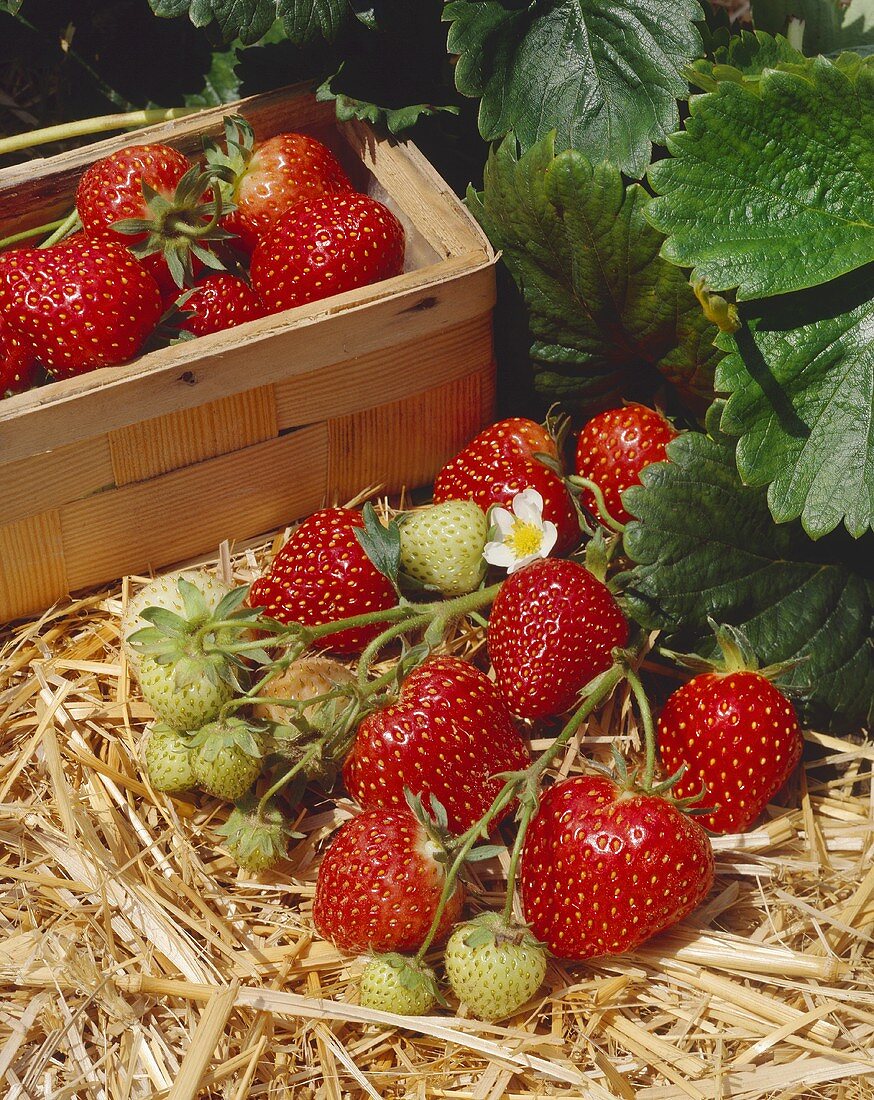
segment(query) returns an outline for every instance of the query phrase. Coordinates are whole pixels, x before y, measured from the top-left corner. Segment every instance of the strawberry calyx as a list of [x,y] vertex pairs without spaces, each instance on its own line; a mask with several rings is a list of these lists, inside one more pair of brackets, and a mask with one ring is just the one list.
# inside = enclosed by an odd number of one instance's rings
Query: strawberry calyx
[[263,730],[245,719],[236,717],[224,717],[208,723],[196,731],[192,731],[190,742],[192,748],[197,748],[206,761],[213,762],[222,751],[231,748],[236,748],[253,759],[260,760],[263,755]]
[[159,664],[172,666],[174,682],[179,690],[194,683],[204,675],[215,685],[223,681],[240,691],[240,677],[244,670],[243,660],[234,651],[234,640],[251,628],[258,612],[240,607],[248,591],[246,587],[234,589],[223,598],[215,609],[211,610],[199,588],[181,576],[178,581],[178,589],[183,602],[182,615],[163,607],[156,606],[145,608],[139,616],[153,625],[133,632],[126,641],[141,656],[150,658]]
[[375,568],[389,580],[400,598],[399,577],[401,558],[401,540],[399,524],[395,519],[384,525],[379,519],[372,503],[368,501],[362,509],[364,528],[357,527],[353,530],[355,537]]
[[273,867],[286,856],[289,839],[299,838],[303,835],[293,831],[277,801],[273,799],[259,810],[259,801],[249,793],[236,804],[226,823],[217,829],[217,833],[225,838],[225,846],[239,865],[250,872],[259,873]]
[[[195,278],[193,262],[195,258],[208,267],[220,271],[224,270],[224,265],[211,249],[203,245],[229,240],[234,235],[220,225],[220,218],[230,210],[219,188],[214,186],[213,176],[195,165],[182,176],[172,198],[165,197],[144,180],[140,183],[149,217],[121,219],[111,226],[112,232],[138,238],[127,246],[139,260],[157,253],[162,255],[177,287],[190,286]],[[208,200],[205,195],[211,191],[214,197]]]
[[534,937],[529,926],[514,919],[509,919],[496,911],[489,910],[479,914],[460,926],[466,947],[475,947],[489,945],[501,946],[506,945],[544,948],[543,943]]
[[680,653],[665,647],[659,647],[660,654],[696,673],[710,672],[725,675],[742,672],[753,672],[767,680],[779,684],[784,692],[790,691],[785,682],[785,676],[807,659],[802,657],[761,667],[757,656],[747,635],[741,628],[727,624],[719,624],[712,617],[707,618],[718,648],[718,653],[711,656]]
[[405,1015],[421,1015],[430,1010],[435,1002],[447,1008],[447,1002],[439,989],[434,971],[419,959],[403,955],[397,952],[371,955],[361,977],[361,995],[360,1002],[363,1007]]
[[204,137],[202,141],[203,150],[209,173],[218,184],[218,188],[227,202],[225,211],[228,212],[236,187],[246,172],[254,154],[255,138],[254,130],[247,120],[240,115],[224,117],[225,149],[210,137]]

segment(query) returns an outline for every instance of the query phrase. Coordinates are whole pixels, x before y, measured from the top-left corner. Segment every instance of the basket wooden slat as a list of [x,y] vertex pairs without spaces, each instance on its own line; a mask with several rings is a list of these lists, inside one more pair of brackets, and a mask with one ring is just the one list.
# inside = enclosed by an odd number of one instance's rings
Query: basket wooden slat
[[495,393],[491,317],[494,300],[494,254],[475,222],[419,152],[407,143],[384,141],[363,123],[335,124],[330,109],[299,89],[287,89],[0,173],[0,235],[55,217],[70,207],[77,178],[91,161],[133,142],[167,141],[189,153],[196,152],[203,134],[220,135],[224,116],[236,110],[248,117],[261,138],[289,129],[312,131],[335,150],[357,186],[388,204],[403,221],[408,235],[404,273],[395,278],[217,334],[150,353],[122,367],[95,372],[8,399],[0,404],[0,620],[35,612],[70,591],[209,551],[224,538],[245,538],[281,526],[366,484],[381,483],[388,492],[421,485],[491,417]]

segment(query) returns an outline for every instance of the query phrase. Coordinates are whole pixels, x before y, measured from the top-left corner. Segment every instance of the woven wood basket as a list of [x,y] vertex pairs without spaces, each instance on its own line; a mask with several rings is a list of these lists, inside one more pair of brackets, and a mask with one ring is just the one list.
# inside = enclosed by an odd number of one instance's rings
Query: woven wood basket
[[0,621],[38,612],[66,594],[133,572],[142,573],[210,550],[225,538],[242,539],[272,530],[376,483],[389,493],[422,485],[491,418],[494,402],[492,327],[495,258],[487,240],[459,201],[413,144],[381,138],[364,123],[337,124],[331,104],[320,104],[307,92],[292,87],[57,156],[0,171],[0,237],[55,219],[71,209],[77,179],[88,164],[127,144],[161,140],[196,155],[202,134],[221,135],[224,115],[241,112],[262,139],[288,129],[313,133],[335,150],[357,187],[391,206],[407,229],[407,254],[402,276],[150,354],[125,365],[46,386],[0,402]]

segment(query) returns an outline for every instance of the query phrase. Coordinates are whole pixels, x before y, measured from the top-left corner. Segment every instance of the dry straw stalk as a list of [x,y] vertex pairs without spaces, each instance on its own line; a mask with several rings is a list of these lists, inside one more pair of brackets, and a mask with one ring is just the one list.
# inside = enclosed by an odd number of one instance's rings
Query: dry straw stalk
[[[0,983],[0,1077],[7,1100],[157,1100],[380,1097],[525,1100],[553,1096],[654,1100],[874,1096],[874,989],[869,949],[873,924],[871,742],[810,733],[803,773],[752,834],[716,840],[717,882],[707,903],[685,923],[628,956],[575,965],[552,960],[545,989],[513,1020],[492,1026],[451,1013],[401,1020],[357,1005],[360,965],[313,936],[310,913],[320,846],[353,810],[347,799],[312,790],[296,827],[302,835],[277,871],[254,881],[236,868],[215,834],[228,808],[202,796],[170,799],[154,793],[140,775],[140,742],[149,714],[133,687],[118,645],[119,614],[141,579],[134,578],[8,630],[0,639]],[[557,775],[577,771],[582,755],[605,759],[614,736],[629,750],[639,743],[627,699],[616,698],[556,763]],[[232,580],[251,581],[272,547],[268,542],[231,555],[227,546],[212,565]],[[508,860],[476,865],[476,905],[498,905]],[[482,650],[482,632],[468,630],[449,645],[472,656]]]

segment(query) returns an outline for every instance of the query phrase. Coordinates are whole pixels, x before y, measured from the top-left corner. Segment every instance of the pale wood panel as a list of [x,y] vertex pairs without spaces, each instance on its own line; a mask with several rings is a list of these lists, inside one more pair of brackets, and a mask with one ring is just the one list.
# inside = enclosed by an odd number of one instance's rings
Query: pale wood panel
[[327,458],[327,433],[325,425],[317,425],[144,482],[136,483],[62,508],[61,525],[69,584],[73,589],[122,576],[129,572],[141,572],[214,549],[224,539],[242,539],[275,529],[320,507],[325,497]]
[[255,387],[275,383],[349,358],[351,353],[364,354],[417,338],[425,339],[447,325],[460,323],[492,309],[495,298],[494,270],[491,262],[472,268],[470,257],[461,257],[357,291],[152,353],[124,367],[106,368],[0,401],[0,462],[17,460],[51,448],[185,408],[189,408]]
[[399,399],[475,373],[491,362],[493,353],[492,314],[488,312],[467,322],[447,327],[437,333],[356,357],[291,379],[276,386],[277,417],[280,429],[347,414],[384,403],[387,394]]
[[0,527],[0,621],[8,620],[30,613],[37,613],[48,608],[55,600],[67,592],[68,584],[64,566],[60,518],[58,511],[50,511]]
[[464,252],[479,251],[484,258],[494,258],[494,253],[488,239],[476,221],[448,185],[412,142],[403,141],[385,142],[374,141],[372,129],[363,123],[354,121],[341,128],[340,132],[357,156],[370,171],[386,194],[393,197],[417,230],[441,255],[447,257]]
[[275,437],[279,434],[273,387],[260,387],[191,409],[169,413],[109,433],[108,437],[116,485],[123,485],[144,480],[253,445]]
[[108,441],[104,434],[21,460],[0,465],[0,523],[7,523],[52,509],[70,501],[82,498],[111,486],[114,482],[113,470]]
[[388,493],[429,483],[444,463],[466,444],[484,425],[482,414],[482,376],[475,374],[399,401],[329,421],[329,463],[328,480],[329,494],[338,499],[350,496],[366,485],[380,483]]

